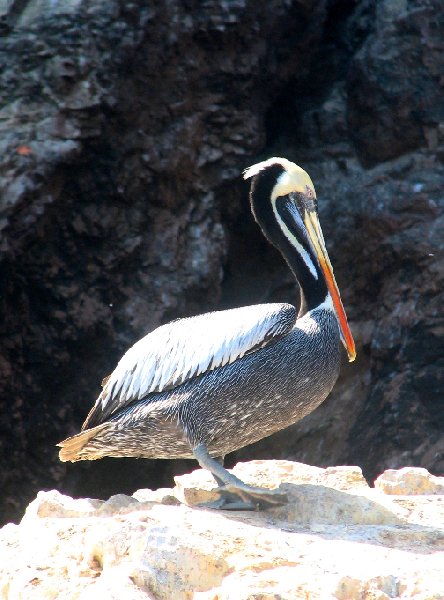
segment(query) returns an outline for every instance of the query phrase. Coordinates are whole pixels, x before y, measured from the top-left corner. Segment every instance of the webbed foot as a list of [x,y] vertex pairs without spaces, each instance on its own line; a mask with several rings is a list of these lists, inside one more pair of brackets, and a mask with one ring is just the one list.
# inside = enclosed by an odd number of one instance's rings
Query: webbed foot
[[193,451],[194,455],[198,461],[201,467],[210,471],[217,482],[219,486],[215,491],[219,498],[211,503],[199,505],[208,508],[228,510],[247,510],[252,511],[270,508],[288,503],[287,495],[277,490],[273,490],[251,486],[246,484],[234,475],[230,473],[215,459],[210,456],[205,444],[199,444]]
[[218,499],[210,503],[199,505],[202,507],[208,508],[234,511],[238,510],[255,511],[267,509],[286,504],[289,501],[287,495],[277,490],[272,490],[264,488],[259,488],[243,484],[241,488],[237,485],[229,484],[217,488],[214,492],[218,495]]

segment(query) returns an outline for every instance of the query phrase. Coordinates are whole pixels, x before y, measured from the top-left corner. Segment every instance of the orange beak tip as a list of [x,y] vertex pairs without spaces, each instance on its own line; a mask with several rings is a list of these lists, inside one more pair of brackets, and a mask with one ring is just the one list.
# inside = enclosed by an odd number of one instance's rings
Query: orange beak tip
[[356,350],[354,340],[352,336],[347,323],[346,322],[345,331],[348,333],[345,336],[342,329],[341,332],[341,340],[344,347],[347,353],[349,362],[353,362],[356,358]]

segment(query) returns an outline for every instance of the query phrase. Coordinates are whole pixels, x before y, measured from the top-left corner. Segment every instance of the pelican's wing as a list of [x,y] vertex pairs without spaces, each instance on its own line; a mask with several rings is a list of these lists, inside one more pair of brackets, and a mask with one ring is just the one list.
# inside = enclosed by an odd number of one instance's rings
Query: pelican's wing
[[123,407],[154,392],[160,392],[177,386],[192,378],[232,362],[246,354],[262,347],[274,339],[280,338],[292,329],[297,317],[295,307],[289,304],[263,304],[203,314],[195,317],[179,319],[158,328],[141,339],[126,352],[111,375],[103,381],[103,389],[82,428],[83,429],[96,425]]

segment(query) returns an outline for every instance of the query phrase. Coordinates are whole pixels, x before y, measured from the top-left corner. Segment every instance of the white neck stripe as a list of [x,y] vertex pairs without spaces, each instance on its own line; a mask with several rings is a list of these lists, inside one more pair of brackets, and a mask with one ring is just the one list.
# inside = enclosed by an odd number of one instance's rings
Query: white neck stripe
[[310,272],[317,281],[318,279],[318,273],[309,254],[303,247],[297,239],[293,234],[288,228],[286,224],[281,218],[277,210],[276,205],[276,199],[272,199],[272,205],[274,214],[279,226],[287,239],[296,249],[302,258]]

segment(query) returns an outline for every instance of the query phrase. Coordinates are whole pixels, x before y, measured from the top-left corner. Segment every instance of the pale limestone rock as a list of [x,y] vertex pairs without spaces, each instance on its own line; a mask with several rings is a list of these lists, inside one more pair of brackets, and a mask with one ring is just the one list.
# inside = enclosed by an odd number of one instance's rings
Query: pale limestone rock
[[[277,488],[286,493],[289,499],[289,503],[273,509],[272,514],[280,519],[306,527],[324,524],[361,525],[398,525],[411,522],[433,522],[436,518],[436,511],[440,510],[440,516],[444,519],[444,505],[436,507],[436,503],[420,502],[420,515],[415,508],[419,503],[413,504],[407,499],[390,499],[378,491],[370,489],[359,467],[332,467],[325,469],[288,461],[263,461],[259,460],[246,463],[237,463],[232,472],[248,484],[271,488]],[[194,507],[212,502],[217,499],[216,491],[217,487],[210,473],[199,468],[189,474],[175,477],[176,493],[181,502]]]
[[426,469],[417,467],[405,467],[398,470],[391,469],[386,471],[375,480],[375,487],[386,494],[395,495],[401,495],[444,494],[444,477],[438,477],[430,474]]
[[289,495],[288,505],[259,513],[214,511],[174,503],[174,495],[208,501],[214,484],[206,472],[200,470],[177,478],[176,490],[139,490],[131,497],[117,494],[106,502],[86,499],[74,500],[57,492],[41,492],[28,508],[20,525],[7,525],[0,532],[0,599],[11,600],[75,599],[176,600],[294,600],[301,598],[349,600],[385,600],[390,598],[424,600],[444,598],[444,524],[443,497],[438,495],[408,496],[387,495],[380,490],[369,488],[357,467],[318,468],[285,461],[255,461],[237,465],[233,471],[245,481],[257,486],[280,487]]
[[169,488],[160,488],[156,490],[144,489],[140,489],[133,493],[132,497],[141,502],[154,502],[162,504],[171,505],[176,505],[180,504],[180,502],[175,495],[173,490]]
[[92,499],[88,498],[84,499],[74,499],[67,496],[63,495],[56,490],[52,490],[47,492],[39,492],[36,498],[27,508],[22,521],[32,520],[38,517],[80,517],[87,516],[94,513],[104,502],[101,500]]

